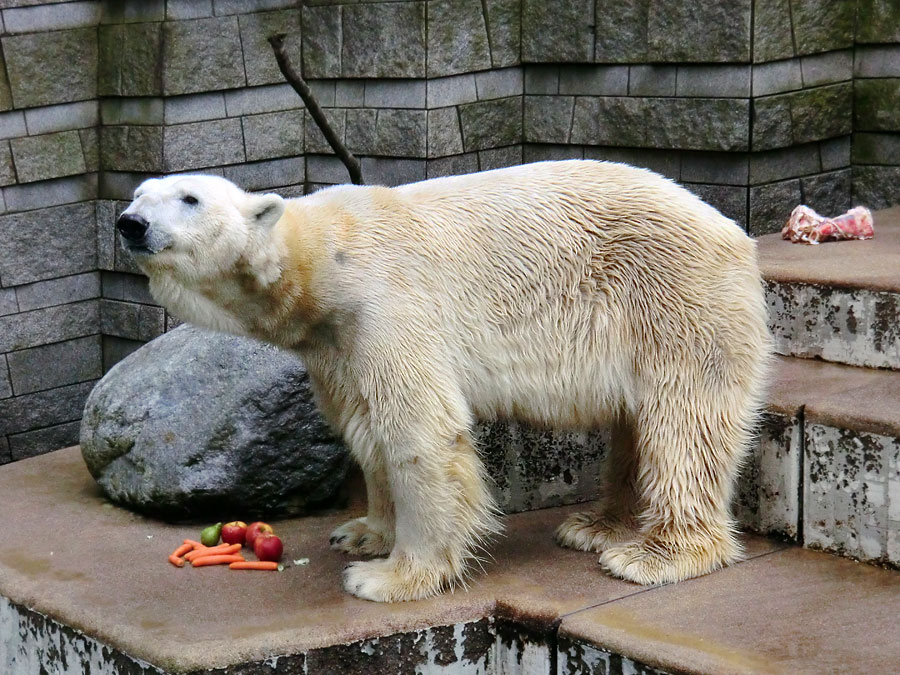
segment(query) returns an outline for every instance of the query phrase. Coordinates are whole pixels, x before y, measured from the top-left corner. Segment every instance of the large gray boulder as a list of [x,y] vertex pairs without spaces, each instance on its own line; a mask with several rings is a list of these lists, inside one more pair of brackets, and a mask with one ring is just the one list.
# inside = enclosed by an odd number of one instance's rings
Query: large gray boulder
[[150,342],[114,366],[93,390],[87,401],[81,428],[81,449],[88,468],[110,500],[134,510],[169,519],[251,519],[298,515],[315,506],[329,505],[339,498],[349,464],[349,455],[315,410],[305,367],[297,357],[260,342],[213,333],[184,325]]

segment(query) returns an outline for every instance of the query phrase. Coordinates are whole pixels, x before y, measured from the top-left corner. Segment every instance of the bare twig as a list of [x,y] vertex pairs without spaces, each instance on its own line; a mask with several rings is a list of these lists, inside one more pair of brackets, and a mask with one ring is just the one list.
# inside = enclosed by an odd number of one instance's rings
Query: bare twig
[[273,50],[280,69],[285,78],[302,99],[314,121],[322,132],[326,140],[347,169],[352,183],[359,185],[364,184],[360,164],[357,158],[346,148],[330,125],[323,111],[305,80],[293,68],[287,55],[284,50],[285,33],[271,35],[268,40]]

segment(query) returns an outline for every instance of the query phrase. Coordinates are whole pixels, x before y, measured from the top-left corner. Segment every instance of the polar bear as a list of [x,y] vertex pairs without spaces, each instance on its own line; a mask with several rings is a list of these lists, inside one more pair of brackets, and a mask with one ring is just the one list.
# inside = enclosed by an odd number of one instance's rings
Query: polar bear
[[344,589],[364,599],[392,602],[426,598],[464,581],[472,558],[499,523],[483,467],[472,443],[473,421],[503,416],[560,428],[589,429],[608,422],[623,430],[605,462],[598,508],[566,518],[556,533],[561,545],[601,553],[599,561],[613,575],[645,585],[672,582],[707,573],[736,560],[740,553],[729,508],[730,495],[761,401],[770,345],[754,242],[734,223],[676,184],[647,170],[604,161],[543,162],[464,176],[440,178],[398,187],[336,186],[296,199],[250,194],[216,176],[174,176],[144,181],[116,223],[123,242],[149,277],[153,296],[180,318],[209,328],[259,338],[299,354],[306,363],[321,412],[342,435],[365,474],[368,514],[335,529],[330,544],[347,553],[386,557],[351,563],[344,571]]

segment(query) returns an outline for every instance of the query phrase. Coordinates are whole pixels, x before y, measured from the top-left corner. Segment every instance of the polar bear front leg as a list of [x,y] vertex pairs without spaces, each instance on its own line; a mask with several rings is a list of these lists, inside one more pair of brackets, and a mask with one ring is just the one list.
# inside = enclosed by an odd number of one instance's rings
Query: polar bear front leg
[[347,522],[338,527],[331,533],[330,544],[332,548],[354,555],[380,556],[389,554],[394,544],[394,508],[390,493],[387,474],[382,457],[373,451],[360,461],[365,480],[368,506],[367,515]]
[[498,529],[494,505],[484,477],[484,470],[465,431],[450,438],[423,440],[420,432],[393,447],[386,462],[387,472],[395,509],[395,546],[387,559],[351,563],[344,571],[344,588],[356,596],[374,601],[393,602],[416,600],[432,596],[463,581],[476,549],[485,538]]

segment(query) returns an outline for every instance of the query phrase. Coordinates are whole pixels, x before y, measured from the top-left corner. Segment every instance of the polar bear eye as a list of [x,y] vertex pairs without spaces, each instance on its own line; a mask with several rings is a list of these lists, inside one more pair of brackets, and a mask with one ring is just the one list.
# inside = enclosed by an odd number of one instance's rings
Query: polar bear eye
[[198,199],[192,195],[186,195],[182,197],[182,202],[189,205],[194,205],[198,204]]

